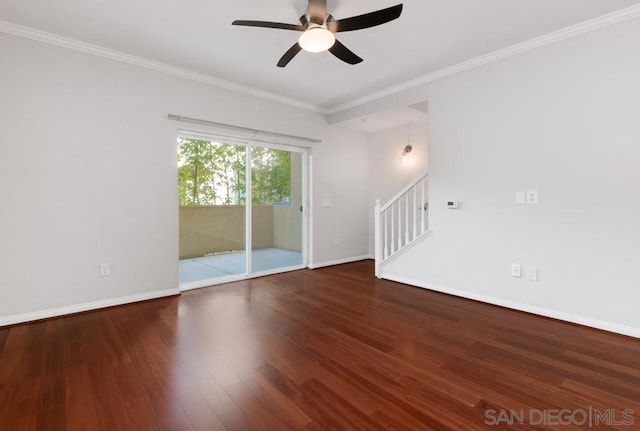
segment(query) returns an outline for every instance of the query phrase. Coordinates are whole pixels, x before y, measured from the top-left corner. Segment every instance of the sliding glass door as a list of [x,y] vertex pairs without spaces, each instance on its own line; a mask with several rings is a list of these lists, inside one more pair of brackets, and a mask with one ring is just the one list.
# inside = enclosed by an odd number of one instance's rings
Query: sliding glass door
[[261,273],[299,266],[303,264],[302,249],[303,215],[302,186],[302,154],[285,150],[253,146],[251,150],[251,177],[252,227],[250,264],[252,273]]
[[179,279],[181,286],[213,279],[222,279],[245,274],[247,270],[245,254],[246,226],[246,168],[247,146],[208,140],[181,137],[178,142],[179,207]]
[[249,142],[233,142],[228,139],[200,138],[181,136],[178,141],[179,213],[179,245],[180,249],[179,274],[180,287],[184,290],[270,273],[302,268],[305,264],[306,225],[303,212],[306,195],[306,149],[271,146]]

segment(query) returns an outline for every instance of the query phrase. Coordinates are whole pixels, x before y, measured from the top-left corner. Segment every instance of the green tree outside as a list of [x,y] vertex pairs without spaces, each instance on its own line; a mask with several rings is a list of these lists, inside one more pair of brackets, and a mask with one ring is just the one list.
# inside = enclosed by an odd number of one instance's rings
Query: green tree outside
[[[243,146],[185,138],[178,138],[178,176],[180,205],[241,205],[246,203],[246,150]],[[271,204],[289,202],[291,190],[291,152],[260,147],[252,147],[252,204]]]

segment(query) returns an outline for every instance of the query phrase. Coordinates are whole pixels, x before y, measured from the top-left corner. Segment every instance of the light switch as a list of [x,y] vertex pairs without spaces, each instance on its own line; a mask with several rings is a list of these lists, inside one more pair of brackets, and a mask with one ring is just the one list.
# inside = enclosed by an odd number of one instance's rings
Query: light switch
[[515,193],[515,203],[518,204],[525,204],[525,192],[523,191],[519,191]]
[[324,208],[328,208],[333,206],[333,202],[331,198],[323,198],[321,204],[322,207]]

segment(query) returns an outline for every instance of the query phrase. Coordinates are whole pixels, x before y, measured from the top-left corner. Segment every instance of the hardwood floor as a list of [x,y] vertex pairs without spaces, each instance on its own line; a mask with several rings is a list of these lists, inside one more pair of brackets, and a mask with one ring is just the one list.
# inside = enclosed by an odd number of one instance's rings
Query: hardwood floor
[[[305,270],[193,291],[174,297],[0,329],[0,430],[268,430],[410,430],[589,429],[589,422],[577,427],[587,412],[597,412],[598,430],[640,430],[640,340],[619,336],[373,278],[373,262],[367,261],[311,271]],[[554,417],[566,426],[552,426]],[[549,409],[569,409],[560,415]],[[541,414],[548,413],[546,426]]]

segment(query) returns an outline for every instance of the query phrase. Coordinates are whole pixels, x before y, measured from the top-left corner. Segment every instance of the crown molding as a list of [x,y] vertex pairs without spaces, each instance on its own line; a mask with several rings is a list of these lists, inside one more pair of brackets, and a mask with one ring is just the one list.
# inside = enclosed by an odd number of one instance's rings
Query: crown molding
[[640,16],[640,4],[617,11],[505,48],[439,70],[351,101],[331,107],[322,107],[261,90],[245,86],[204,74],[195,72],[110,49],[69,38],[0,20],[0,32],[41,42],[160,72],[166,74],[202,83],[208,85],[326,115],[331,115],[418,87],[443,78],[548,45]]
[[173,66],[92,44],[27,27],[0,20],[0,32],[80,52],[97,56],[159,72],[169,75],[194,81],[208,85],[229,90],[251,96],[323,114],[328,112],[317,106],[268,92],[245,86],[204,74]]
[[331,115],[387,97],[465,71],[514,56],[528,51],[593,31],[640,16],[640,5],[635,5],[559,30],[478,57],[439,70],[385,89],[337,106],[330,108],[328,114]]

